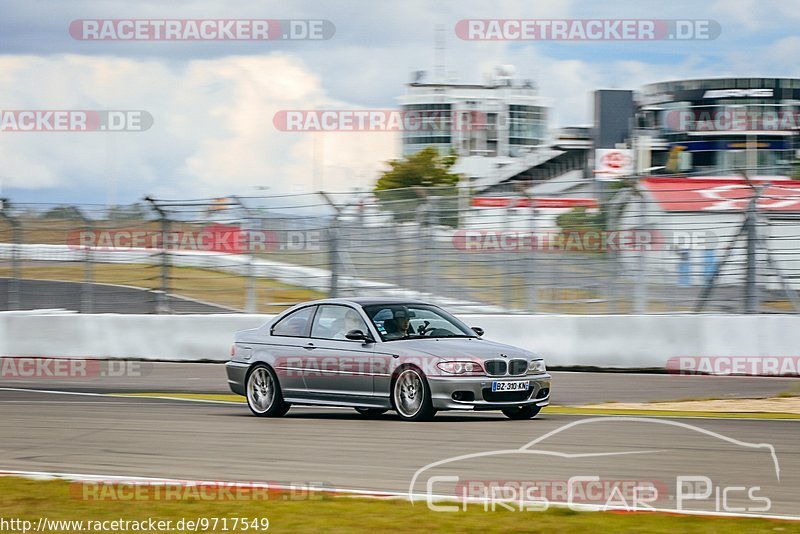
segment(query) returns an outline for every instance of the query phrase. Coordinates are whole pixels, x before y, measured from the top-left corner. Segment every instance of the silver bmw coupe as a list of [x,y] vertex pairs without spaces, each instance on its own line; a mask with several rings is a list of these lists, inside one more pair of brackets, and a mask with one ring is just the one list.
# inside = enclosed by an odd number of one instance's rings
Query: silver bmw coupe
[[551,378],[541,357],[523,349],[482,339],[483,329],[468,326],[441,308],[425,302],[374,298],[321,299],[294,306],[258,328],[238,332],[226,368],[229,386],[233,392],[246,397],[250,410],[257,416],[277,417],[285,414],[292,405],[351,406],[364,416],[378,416],[392,409],[405,421],[429,420],[440,410],[499,410],[512,419],[530,419],[549,403]]

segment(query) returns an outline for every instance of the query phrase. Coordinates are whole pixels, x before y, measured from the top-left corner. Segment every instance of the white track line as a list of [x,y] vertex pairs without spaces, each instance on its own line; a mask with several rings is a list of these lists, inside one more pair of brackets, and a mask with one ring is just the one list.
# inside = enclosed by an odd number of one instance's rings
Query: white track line
[[[0,470],[0,476],[15,476],[38,480],[65,480],[77,482],[143,484],[177,484],[189,486],[196,486],[213,484],[240,485],[247,487],[261,487],[282,490],[298,490],[296,485],[277,484],[258,482],[196,480],[160,478],[156,477],[109,475],[83,474],[35,471]],[[454,496],[444,495],[410,494],[409,492],[381,491],[361,489],[307,486],[303,487],[303,491],[312,491],[344,496],[381,499],[395,499],[408,500],[413,506],[416,501],[429,502],[456,502],[460,503],[464,500]],[[654,508],[640,511],[715,517],[771,519],[794,521],[800,521],[800,516],[765,514],[754,514]],[[616,511],[635,513],[638,511],[619,506],[581,505],[586,511]],[[569,502],[548,502],[548,506],[569,507]],[[484,500],[477,498],[468,498],[469,503],[482,504]],[[532,501],[524,504],[541,504],[541,502]]]
[[[184,397],[144,395],[139,394],[81,392],[54,390],[48,390],[29,388],[0,387],[0,391],[8,391],[38,393],[70,395],[81,396],[91,396],[105,398],[113,398],[133,400],[163,400],[200,403],[213,404],[231,405],[242,406],[247,404],[243,401],[233,401],[201,399],[188,398]],[[307,406],[299,405],[298,408],[349,410],[350,408],[338,406]]]

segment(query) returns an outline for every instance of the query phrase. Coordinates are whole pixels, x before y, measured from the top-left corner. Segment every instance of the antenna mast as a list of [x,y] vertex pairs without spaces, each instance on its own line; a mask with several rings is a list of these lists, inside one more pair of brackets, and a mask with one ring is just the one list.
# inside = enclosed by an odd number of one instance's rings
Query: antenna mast
[[435,64],[434,69],[436,81],[440,83],[446,82],[445,60],[446,42],[445,25],[438,24],[435,28]]

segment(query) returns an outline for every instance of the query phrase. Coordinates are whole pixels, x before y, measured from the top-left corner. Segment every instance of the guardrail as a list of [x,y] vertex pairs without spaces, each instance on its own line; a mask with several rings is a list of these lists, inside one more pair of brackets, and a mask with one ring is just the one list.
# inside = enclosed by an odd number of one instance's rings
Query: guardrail
[[[791,358],[797,361],[800,357],[800,317],[789,315],[729,315],[677,316],[673,315],[593,316],[562,315],[550,316],[528,315],[461,315],[468,325],[483,327],[486,331],[485,338],[522,347],[540,354],[551,367],[587,366],[618,369],[665,368],[672,358]],[[2,313],[0,317],[0,357],[18,357],[145,359],[175,361],[227,361],[234,332],[263,324],[271,316],[261,315],[115,315]]]

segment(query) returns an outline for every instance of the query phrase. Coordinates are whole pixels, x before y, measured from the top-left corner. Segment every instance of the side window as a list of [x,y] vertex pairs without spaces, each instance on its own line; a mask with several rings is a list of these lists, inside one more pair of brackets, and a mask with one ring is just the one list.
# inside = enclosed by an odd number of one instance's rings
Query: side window
[[272,327],[272,336],[306,337],[308,334],[309,325],[316,306],[310,306],[298,310],[289,314]]
[[311,337],[327,339],[346,340],[345,334],[350,330],[357,329],[368,332],[366,325],[358,312],[350,307],[338,305],[321,305],[314,319],[311,331]]

